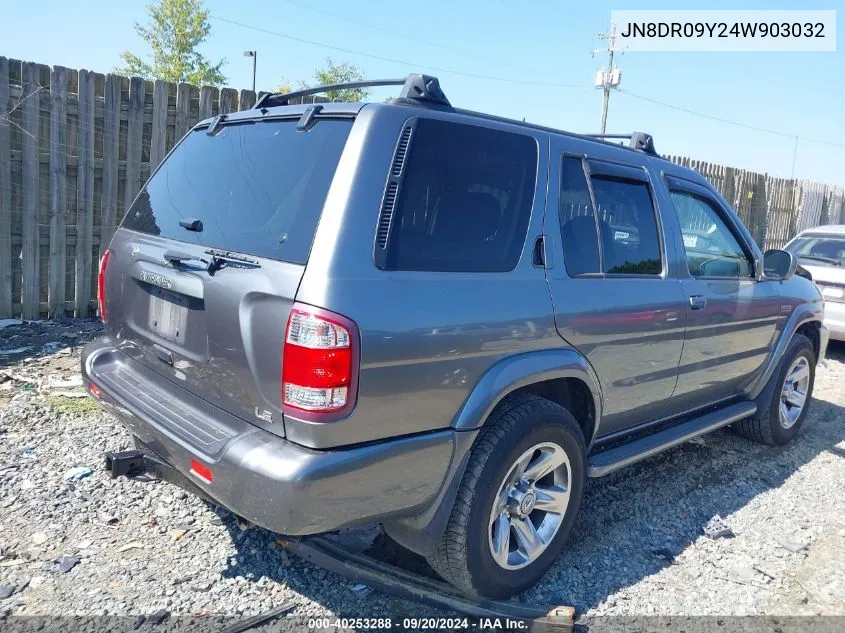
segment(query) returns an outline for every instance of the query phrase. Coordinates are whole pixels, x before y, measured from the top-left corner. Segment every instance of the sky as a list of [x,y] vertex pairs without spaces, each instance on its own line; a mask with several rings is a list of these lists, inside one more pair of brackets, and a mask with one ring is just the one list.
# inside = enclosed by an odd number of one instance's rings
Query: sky
[[[592,50],[606,45],[594,35],[608,30],[611,9],[837,9],[837,30],[844,34],[845,0],[834,1],[696,2],[520,0],[365,0],[340,2],[333,0],[206,0],[211,16],[211,34],[200,51],[212,60],[228,59],[223,69],[229,87],[251,88],[252,60],[242,55],[244,50],[257,50],[257,88],[271,90],[284,78],[294,85],[313,78],[314,69],[325,65],[325,57],[357,64],[368,78],[394,78],[418,71],[436,75],[453,105],[582,133],[595,133],[599,130],[602,96],[593,86],[594,73],[606,64],[606,52],[592,56]],[[845,186],[845,41],[841,38],[836,52],[753,53],[629,52],[615,57],[622,72],[621,89],[611,95],[607,132],[645,131],[653,135],[657,151],[786,177],[795,176]],[[0,28],[0,56],[109,73],[119,65],[123,49],[144,56],[149,50],[133,29],[134,22],[147,22],[146,0],[88,0],[84,3],[64,0],[40,0],[37,11],[25,2],[6,3]],[[391,95],[390,89],[377,89],[370,98],[381,100]],[[727,120],[780,133],[774,134],[717,120]]]

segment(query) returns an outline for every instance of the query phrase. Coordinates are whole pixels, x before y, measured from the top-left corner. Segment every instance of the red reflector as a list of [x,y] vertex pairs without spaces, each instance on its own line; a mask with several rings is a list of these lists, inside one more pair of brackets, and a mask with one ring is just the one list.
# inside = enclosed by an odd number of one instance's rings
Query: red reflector
[[213,479],[213,474],[210,468],[202,463],[195,459],[191,459],[191,472],[196,475],[210,483]]
[[105,300],[105,280],[106,272],[110,255],[110,250],[106,249],[104,252],[100,261],[98,275],[98,292],[97,296],[98,302],[98,307],[100,318],[105,322],[107,318]]
[[91,383],[89,386],[90,390],[91,393],[94,397],[99,398],[102,396],[102,392],[100,388],[95,385],[96,384]]

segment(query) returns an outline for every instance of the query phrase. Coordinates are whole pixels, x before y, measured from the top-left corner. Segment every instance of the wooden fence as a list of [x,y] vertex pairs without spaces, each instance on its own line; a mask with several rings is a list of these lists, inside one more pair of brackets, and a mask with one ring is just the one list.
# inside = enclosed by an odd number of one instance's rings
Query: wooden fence
[[845,223],[845,189],[807,180],[797,180],[777,178],[763,174],[676,156],[666,156],[671,161],[696,170],[708,179],[738,213],[760,246],[767,249],[781,247],[798,232],[818,225]]
[[[174,144],[198,121],[215,115],[252,107],[258,96],[252,91],[168,83],[43,65],[0,57],[0,318],[19,316],[30,319],[45,315],[92,315],[96,309],[96,271],[100,255],[140,187]],[[797,230],[822,223],[845,222],[842,190],[811,182],[776,179],[762,174],[670,156],[673,161],[692,167],[707,176],[738,211],[759,243],[769,247],[782,245]]]

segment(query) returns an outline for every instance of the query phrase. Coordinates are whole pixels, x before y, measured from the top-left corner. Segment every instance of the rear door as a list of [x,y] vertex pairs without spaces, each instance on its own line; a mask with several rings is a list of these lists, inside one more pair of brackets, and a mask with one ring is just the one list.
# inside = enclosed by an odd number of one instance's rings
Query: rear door
[[706,188],[683,179],[667,177],[670,199],[679,223],[686,264],[682,282],[687,301],[687,328],[675,397],[675,405],[682,409],[698,406],[739,395],[761,370],[775,341],[779,320],[785,320],[788,314],[782,312],[778,294],[779,282],[758,280],[754,266],[753,250],[746,242],[730,214]]
[[352,119],[321,119],[305,130],[297,129],[297,119],[246,120],[222,125],[215,130],[199,129],[188,134],[150,179],[131,206],[111,244],[106,283],[107,329],[127,355],[166,378],[225,410],[283,435],[280,379],[283,343],[287,318],[310,252],[311,244],[333,176],[353,123]]
[[685,296],[673,269],[674,255],[670,256],[656,209],[648,172],[640,166],[593,160],[555,148],[553,140],[549,199],[545,232],[562,245],[563,257],[556,257],[554,267],[548,271],[558,333],[587,357],[601,380],[604,407],[599,435],[605,435],[664,416],[669,410],[683,343],[685,319]]

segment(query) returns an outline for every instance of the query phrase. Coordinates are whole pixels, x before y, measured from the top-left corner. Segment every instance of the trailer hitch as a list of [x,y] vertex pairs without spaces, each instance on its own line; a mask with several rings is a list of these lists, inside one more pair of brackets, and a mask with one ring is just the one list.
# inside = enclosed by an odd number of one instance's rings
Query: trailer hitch
[[138,450],[128,450],[130,451],[114,452],[109,451],[105,453],[105,470],[109,472],[112,478],[116,478],[122,476],[126,476],[132,478],[137,478],[148,474],[148,470],[144,453]]

